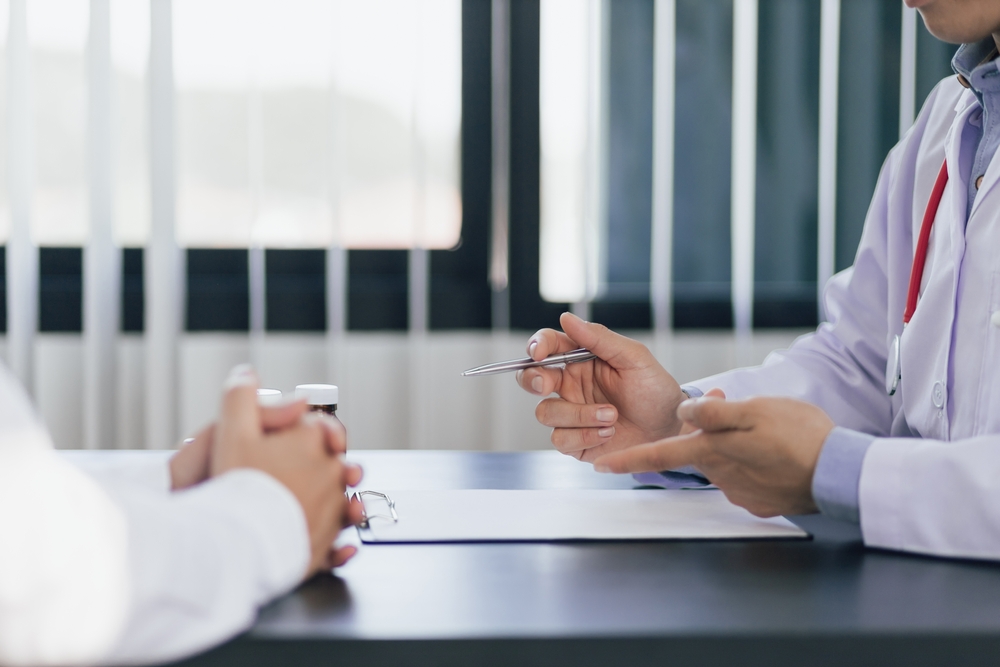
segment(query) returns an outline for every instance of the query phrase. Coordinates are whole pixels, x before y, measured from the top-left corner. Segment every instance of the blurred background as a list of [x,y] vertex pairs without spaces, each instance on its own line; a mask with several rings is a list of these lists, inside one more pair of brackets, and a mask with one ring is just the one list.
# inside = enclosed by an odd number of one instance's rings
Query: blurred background
[[897,0],[0,0],[0,170],[0,331],[7,364],[28,388],[61,448],[167,448],[212,418],[228,368],[247,360],[258,368],[263,385],[288,391],[301,382],[333,382],[341,387],[340,411],[354,448],[536,449],[548,447],[548,432],[533,421],[534,398],[517,390],[513,377],[460,378],[463,368],[522,355],[527,336],[568,309],[644,341],[682,382],[762,359],[823,319],[818,290],[830,274],[851,265],[881,163],[939,79],[948,75],[954,47],[935,40]]

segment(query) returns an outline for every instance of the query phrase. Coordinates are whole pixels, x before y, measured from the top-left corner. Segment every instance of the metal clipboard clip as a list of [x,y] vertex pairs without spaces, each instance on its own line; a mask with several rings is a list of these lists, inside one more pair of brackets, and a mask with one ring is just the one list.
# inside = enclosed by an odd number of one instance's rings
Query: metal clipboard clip
[[[395,503],[390,497],[383,493],[369,490],[365,490],[352,493],[352,499],[356,499],[360,502],[362,507],[363,519],[358,528],[369,529],[370,520],[377,518],[388,520],[394,523],[398,523],[398,515],[395,508]],[[363,495],[376,497],[384,500],[389,510],[389,514],[369,514],[365,506]]]

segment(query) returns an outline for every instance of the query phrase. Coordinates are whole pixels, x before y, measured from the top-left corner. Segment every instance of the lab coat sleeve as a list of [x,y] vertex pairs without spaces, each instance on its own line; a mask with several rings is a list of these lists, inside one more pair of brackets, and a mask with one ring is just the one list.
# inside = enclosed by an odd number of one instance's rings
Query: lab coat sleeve
[[96,663],[106,655],[120,636],[127,612],[129,585],[127,558],[127,528],[124,514],[96,483],[54,453],[49,435],[36,417],[25,394],[5,369],[0,368],[0,665],[75,665]]
[[95,456],[89,451],[63,451],[60,455],[103,486],[126,484],[165,494],[171,491],[171,475],[169,466],[170,458],[173,454],[161,451],[146,451],[122,452],[113,458]]
[[310,552],[306,518],[293,494],[274,478],[255,470],[243,469],[233,471],[188,490],[165,495],[127,483],[105,486],[122,510],[128,524],[129,564],[131,596],[128,621],[123,637],[105,661],[114,664],[137,664],[173,660],[204,650],[248,629],[261,605],[296,586],[307,570]]
[[894,151],[883,166],[869,211],[854,265],[832,277],[825,288],[824,302],[828,320],[813,333],[800,337],[789,349],[772,352],[762,366],[735,370],[689,383],[703,392],[720,387],[731,400],[760,395],[795,397],[823,408],[838,426],[874,435],[887,435],[891,429],[892,407],[884,388],[887,348],[887,277],[886,210],[895,155]]
[[1000,559],[1000,435],[989,435],[949,442],[924,439],[894,438],[876,439],[865,454],[860,481],[860,520],[865,543],[869,546],[941,556]]

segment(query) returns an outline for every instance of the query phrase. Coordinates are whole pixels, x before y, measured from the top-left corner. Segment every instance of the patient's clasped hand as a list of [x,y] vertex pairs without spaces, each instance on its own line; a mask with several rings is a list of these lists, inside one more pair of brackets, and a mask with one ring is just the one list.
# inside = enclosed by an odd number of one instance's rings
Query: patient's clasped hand
[[257,469],[274,477],[294,494],[306,515],[311,543],[311,560],[306,576],[344,564],[356,551],[354,547],[332,548],[335,537],[345,527],[357,524],[362,519],[362,507],[359,501],[349,502],[344,494],[345,486],[355,486],[361,481],[361,467],[345,463],[340,457],[347,451],[346,431],[339,419],[310,411],[304,399],[277,406],[258,406],[256,391],[259,385],[256,375],[249,365],[235,367],[226,382],[226,389],[218,423],[212,423],[186,442],[170,462],[171,489],[181,490],[239,468]]

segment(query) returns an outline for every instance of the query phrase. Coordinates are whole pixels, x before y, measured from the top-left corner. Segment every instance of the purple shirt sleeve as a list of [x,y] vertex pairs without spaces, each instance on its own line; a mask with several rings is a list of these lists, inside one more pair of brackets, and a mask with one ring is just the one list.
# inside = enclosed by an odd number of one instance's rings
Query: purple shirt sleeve
[[812,481],[812,491],[814,499],[821,513],[832,518],[859,523],[859,485],[864,456],[876,437],[836,426],[829,434],[821,450]]

